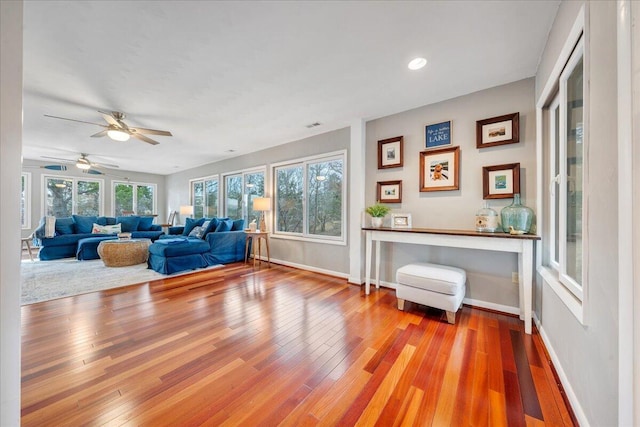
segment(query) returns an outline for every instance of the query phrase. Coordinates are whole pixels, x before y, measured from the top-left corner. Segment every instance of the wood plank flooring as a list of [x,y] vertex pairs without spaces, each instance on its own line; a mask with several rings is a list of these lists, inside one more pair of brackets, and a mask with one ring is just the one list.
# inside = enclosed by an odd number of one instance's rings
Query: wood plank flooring
[[239,263],[216,270],[31,305],[22,307],[22,426],[77,426],[81,425],[138,426],[236,426],[240,425],[325,426],[430,426],[551,426],[576,425],[571,412],[566,405],[538,333],[524,335],[522,322],[516,318],[464,306],[454,326],[446,323],[443,312],[407,302],[404,313],[397,310],[394,290],[382,289],[365,296],[363,288],[347,284],[345,280],[282,266],[254,269]]

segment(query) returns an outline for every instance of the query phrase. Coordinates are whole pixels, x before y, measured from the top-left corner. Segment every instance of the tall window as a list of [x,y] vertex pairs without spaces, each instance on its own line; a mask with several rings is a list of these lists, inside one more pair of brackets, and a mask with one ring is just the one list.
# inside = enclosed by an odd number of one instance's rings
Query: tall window
[[124,211],[134,211],[137,215],[153,214],[156,210],[156,184],[121,182],[114,182],[113,187],[114,215],[121,216]]
[[253,199],[257,197],[264,197],[264,170],[259,171],[249,171],[225,176],[225,215],[233,219],[239,219],[244,218],[247,223],[253,220],[259,221],[260,212],[253,211]]
[[205,217],[210,218],[218,216],[218,207],[219,187],[218,176],[192,180],[191,183],[191,202],[194,207],[194,217],[197,218]]
[[344,172],[345,153],[336,154],[306,159],[274,167],[275,187],[275,234],[286,235],[315,239],[324,239],[345,242],[345,228],[344,219],[346,215],[344,203],[345,197]]
[[65,217],[73,214],[94,216],[102,213],[102,188],[103,182],[99,180],[84,179],[65,177],[60,177],[44,176],[45,184],[45,215],[50,215],[58,217]]
[[543,244],[545,255],[541,272],[543,278],[580,320],[584,320],[582,306],[585,297],[583,273],[583,192],[584,188],[583,171],[585,146],[584,111],[585,88],[584,81],[584,50],[583,36],[579,38],[557,80],[557,92],[545,108],[545,118],[547,125],[546,163],[545,168],[547,172],[545,179],[549,189],[545,202],[544,221],[548,226]]
[[21,173],[21,201],[20,205],[21,211],[21,228],[26,229],[31,227],[31,173]]

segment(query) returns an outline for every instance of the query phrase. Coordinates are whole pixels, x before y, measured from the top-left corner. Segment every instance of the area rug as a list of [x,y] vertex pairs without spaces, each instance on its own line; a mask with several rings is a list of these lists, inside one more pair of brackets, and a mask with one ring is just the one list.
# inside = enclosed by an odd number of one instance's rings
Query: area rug
[[[196,271],[189,271],[167,276],[148,269],[146,264],[141,264],[125,267],[105,267],[101,260],[79,261],[71,259],[52,261],[37,261],[33,262],[26,260],[21,263],[21,304],[25,305],[70,296],[109,289],[171,277],[183,274],[189,274]],[[222,265],[210,267],[217,268]]]

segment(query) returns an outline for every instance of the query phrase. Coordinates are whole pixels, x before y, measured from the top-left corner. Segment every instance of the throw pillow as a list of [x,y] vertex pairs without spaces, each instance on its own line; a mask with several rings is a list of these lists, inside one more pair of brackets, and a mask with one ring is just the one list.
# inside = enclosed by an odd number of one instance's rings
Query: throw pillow
[[[107,223],[108,220],[107,217],[101,216],[100,218],[99,216],[95,222],[100,225],[112,225]],[[114,225],[115,223],[115,217],[114,219]]]
[[93,224],[98,222],[98,216],[92,216],[72,215],[75,223],[75,234],[84,234],[91,233]]
[[233,220],[229,219],[227,220],[220,220],[215,232],[224,232],[231,231],[231,229],[233,225]]
[[233,220],[233,225],[231,229],[231,231],[240,231],[244,230],[245,226],[245,220],[243,219]]
[[199,239],[202,239],[204,235],[205,228],[202,226],[195,226],[189,234],[188,236],[191,237],[195,237]]
[[140,221],[138,225],[138,231],[150,231],[151,229],[154,218],[152,217],[146,217],[142,216],[144,217],[140,217]]
[[45,219],[45,238],[54,238],[56,229],[55,231],[56,218],[53,216],[46,216]]
[[116,217],[116,223],[121,223],[122,232],[132,232],[138,230],[138,225],[140,221],[140,216],[125,216],[123,217]]
[[197,220],[192,218],[186,218],[185,223],[184,229],[182,235],[187,236],[188,236],[191,231],[192,231],[194,227],[198,226],[202,226],[205,220],[205,218],[201,218]]
[[100,225],[94,222],[91,233],[94,234],[118,234],[122,232],[121,228],[121,224],[111,225]]
[[60,235],[69,234],[74,234],[74,221],[72,217],[67,217],[65,218],[56,218],[55,227],[56,232]]

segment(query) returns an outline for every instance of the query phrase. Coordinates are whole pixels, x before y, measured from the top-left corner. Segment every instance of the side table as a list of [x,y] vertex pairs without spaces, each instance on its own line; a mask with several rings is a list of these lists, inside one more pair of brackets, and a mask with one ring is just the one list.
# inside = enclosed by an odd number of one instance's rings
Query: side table
[[254,268],[259,257],[261,261],[261,243],[264,238],[266,246],[266,252],[268,263],[269,268],[270,266],[269,237],[269,233],[264,231],[251,231],[245,230],[246,237],[245,246],[245,263],[247,262],[249,249],[249,244],[250,240],[253,248]]

